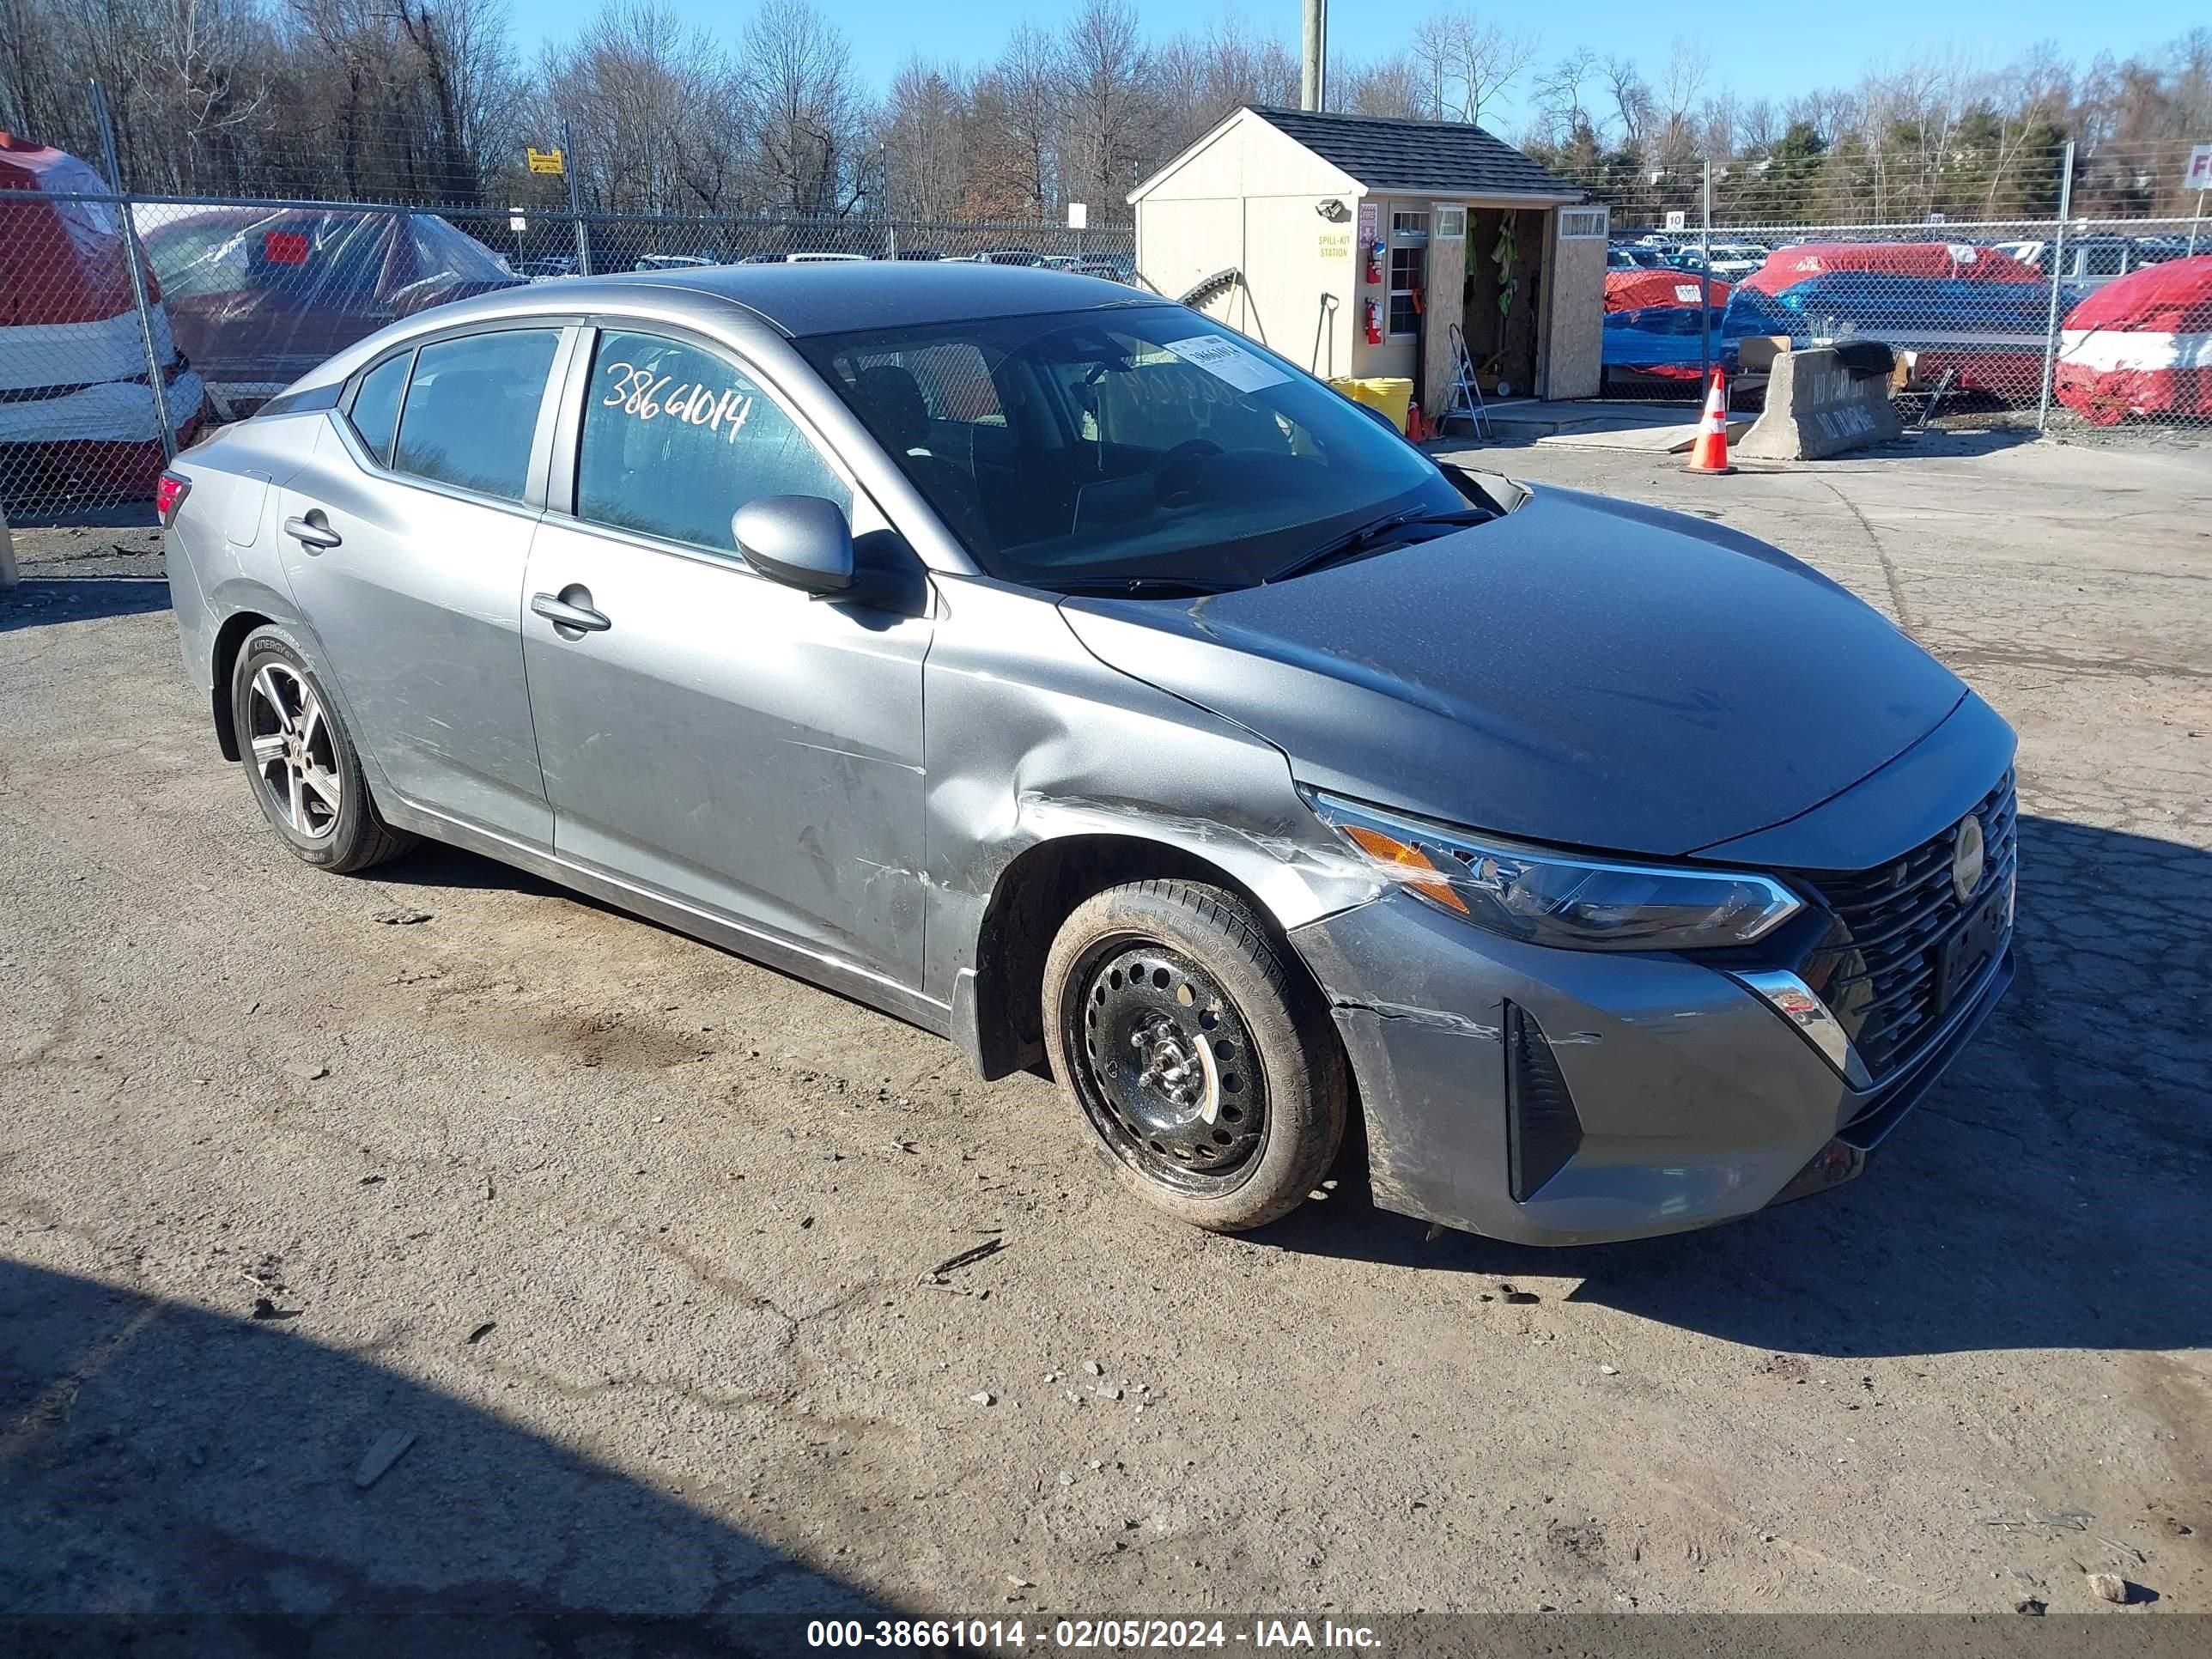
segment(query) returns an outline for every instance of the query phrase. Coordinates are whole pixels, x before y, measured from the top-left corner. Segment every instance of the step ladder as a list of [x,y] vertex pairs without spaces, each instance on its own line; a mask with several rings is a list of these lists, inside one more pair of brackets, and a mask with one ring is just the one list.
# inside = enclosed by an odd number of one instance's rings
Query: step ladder
[[1469,419],[1475,436],[1490,439],[1494,436],[1488,425],[1486,404],[1461,325],[1455,322],[1449,325],[1449,336],[1454,366],[1454,376],[1446,405],[1436,422],[1440,432],[1455,418]]

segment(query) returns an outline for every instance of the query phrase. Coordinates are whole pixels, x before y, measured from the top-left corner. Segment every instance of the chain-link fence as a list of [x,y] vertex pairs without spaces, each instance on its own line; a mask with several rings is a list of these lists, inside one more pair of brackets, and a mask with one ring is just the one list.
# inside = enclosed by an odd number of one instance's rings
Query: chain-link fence
[[[1680,395],[1698,384],[1691,374],[1707,362],[1756,375],[1775,348],[1863,339],[1889,345],[1897,362],[1892,385],[1916,418],[2024,423],[2063,431],[2118,430],[2140,439],[2212,436],[2212,227],[2194,219],[2092,220],[2075,218],[1936,224],[1716,224],[1708,230],[1616,234],[1616,267],[1673,274],[1680,286],[1650,306],[1652,283],[1615,275],[1612,289],[1643,306],[1616,305],[1607,315],[1607,389],[1615,395]],[[1711,300],[1701,331],[1697,310],[1707,291]],[[1668,306],[1681,311],[1669,337]]]
[[[149,501],[161,465],[206,422],[239,419],[341,349],[393,321],[471,295],[581,276],[765,263],[955,260],[1041,266],[1135,283],[1130,228],[1079,230],[1035,222],[948,222],[878,219],[574,214],[556,208],[492,211],[247,199],[155,200],[111,193],[88,167],[56,164],[40,183],[76,187],[0,190],[0,505],[15,519]],[[143,307],[131,284],[135,257]]]
[[[120,167],[106,143],[102,172],[71,154],[16,144],[0,149],[0,507],[16,519],[145,504],[164,460],[209,422],[239,418],[335,352],[388,323],[471,294],[586,275],[768,262],[962,259],[1051,266],[1140,285],[1131,227],[902,220],[863,210],[836,216],[592,212],[569,175],[517,177],[508,207],[179,195],[113,188]],[[1604,360],[1612,395],[1692,395],[1707,363],[1754,369],[1775,345],[1873,338],[1893,348],[1896,394],[1917,420],[2008,422],[2141,441],[2212,434],[2212,228],[2198,217],[2112,217],[2116,163],[2075,161],[2070,145],[2046,168],[2014,165],[1980,199],[2056,194],[2054,212],[1966,221],[1936,212],[1874,222],[1807,222],[1805,195],[1777,173],[1692,187],[1738,216],[1626,198],[1615,204]],[[1912,185],[1923,192],[1966,188],[1950,163]],[[2071,181],[2112,178],[2077,198]]]

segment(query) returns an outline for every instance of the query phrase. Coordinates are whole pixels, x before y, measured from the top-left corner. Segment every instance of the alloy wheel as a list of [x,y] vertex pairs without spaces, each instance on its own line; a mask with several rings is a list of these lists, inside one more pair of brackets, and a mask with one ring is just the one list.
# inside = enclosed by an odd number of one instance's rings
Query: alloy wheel
[[1264,1076],[1241,1012],[1207,970],[1183,953],[1155,940],[1124,938],[1103,941],[1088,954],[1072,981],[1082,992],[1067,1010],[1067,1052],[1077,1057],[1076,1090],[1094,1127],[1115,1154],[1143,1175],[1176,1190],[1200,1194],[1226,1191],[1248,1177],[1266,1139],[1267,1103]]
[[248,696],[248,723],[252,763],[270,801],[289,830],[305,840],[322,840],[335,833],[343,800],[333,729],[310,682],[286,663],[272,660],[262,665],[251,681]]

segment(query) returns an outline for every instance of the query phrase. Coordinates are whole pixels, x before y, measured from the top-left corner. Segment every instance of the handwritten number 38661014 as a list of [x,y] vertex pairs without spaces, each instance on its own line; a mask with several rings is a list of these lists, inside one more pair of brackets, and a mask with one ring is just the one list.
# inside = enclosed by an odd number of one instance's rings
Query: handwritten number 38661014
[[651,368],[613,362],[604,366],[613,388],[600,400],[603,407],[620,407],[626,415],[647,422],[665,416],[692,426],[710,428],[732,443],[750,414],[753,396],[728,388],[719,392],[703,383],[685,383],[668,391],[672,376],[656,376]]

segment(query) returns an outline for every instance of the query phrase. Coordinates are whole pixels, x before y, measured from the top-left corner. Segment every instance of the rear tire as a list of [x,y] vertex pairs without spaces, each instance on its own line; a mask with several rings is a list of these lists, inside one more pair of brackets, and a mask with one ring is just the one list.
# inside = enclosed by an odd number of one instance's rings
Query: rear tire
[[340,874],[354,873],[390,859],[410,848],[415,837],[386,824],[375,810],[356,749],[336,708],[292,637],[278,626],[264,624],[246,637],[234,665],[231,702],[236,744],[257,803],[287,846],[305,863]]
[[1079,905],[1064,922],[1048,955],[1043,976],[1043,1024],[1053,1073],[1091,1130],[1094,1145],[1120,1180],[1153,1206],[1192,1225],[1223,1232],[1253,1229],[1282,1218],[1306,1199],[1333,1164],[1344,1136],[1348,1095],[1343,1054],[1320,1000],[1289,954],[1247,903],[1222,888],[1181,880],[1152,880],[1110,888]]

